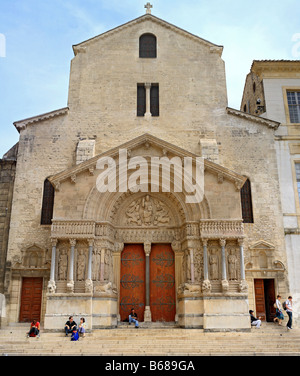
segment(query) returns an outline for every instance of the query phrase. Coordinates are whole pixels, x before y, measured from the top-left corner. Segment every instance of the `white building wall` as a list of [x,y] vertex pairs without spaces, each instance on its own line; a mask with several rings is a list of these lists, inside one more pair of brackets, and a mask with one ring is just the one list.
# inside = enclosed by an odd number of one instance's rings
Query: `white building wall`
[[[290,141],[285,136],[289,136],[289,126],[292,125],[287,123],[287,118],[285,102],[284,88],[300,88],[300,79],[269,78],[264,80],[264,87],[266,108],[266,112],[262,116],[282,123],[276,133],[277,136],[284,136],[275,142],[278,162],[278,170],[280,183],[281,199],[285,232],[285,240],[287,256],[287,263],[289,279],[290,294],[293,298],[294,310],[293,319],[294,325],[300,326],[300,257],[299,210],[297,209],[300,205],[295,183],[294,160],[300,160],[300,155],[291,155],[290,150],[290,144],[295,143],[295,139]],[[284,295],[282,298],[287,299]],[[297,131],[297,138],[299,136]]]

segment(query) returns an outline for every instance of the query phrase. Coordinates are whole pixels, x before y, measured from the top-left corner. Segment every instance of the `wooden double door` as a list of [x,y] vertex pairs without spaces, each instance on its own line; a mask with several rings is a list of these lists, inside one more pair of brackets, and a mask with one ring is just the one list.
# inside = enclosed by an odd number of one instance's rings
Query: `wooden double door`
[[[121,321],[128,319],[131,308],[134,308],[138,315],[139,321],[144,321],[144,313],[146,305],[149,304],[151,312],[151,317],[153,322],[163,321],[168,322],[175,321],[176,308],[175,293],[175,262],[174,253],[170,244],[152,244],[149,259],[149,267],[147,272],[147,263],[143,245],[141,244],[126,244],[121,256],[120,294],[120,311]],[[149,297],[146,296],[148,290]]]

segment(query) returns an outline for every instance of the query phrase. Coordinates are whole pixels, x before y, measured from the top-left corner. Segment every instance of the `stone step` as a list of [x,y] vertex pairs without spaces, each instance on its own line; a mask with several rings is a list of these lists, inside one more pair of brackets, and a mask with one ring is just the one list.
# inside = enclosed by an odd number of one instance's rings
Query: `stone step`
[[198,355],[272,355],[300,355],[300,328],[289,332],[283,327],[276,326],[272,324],[267,324],[260,329],[253,329],[248,333],[228,332],[213,333],[195,329],[165,328],[148,328],[133,329],[127,325],[122,328],[112,329],[98,329],[86,334],[86,337],[74,343],[62,332],[44,332],[41,328],[41,336],[37,338],[27,338],[28,325],[11,326],[0,330],[0,354],[7,355],[28,355],[32,354],[39,355],[99,355],[119,356],[150,355],[156,356],[167,355]]

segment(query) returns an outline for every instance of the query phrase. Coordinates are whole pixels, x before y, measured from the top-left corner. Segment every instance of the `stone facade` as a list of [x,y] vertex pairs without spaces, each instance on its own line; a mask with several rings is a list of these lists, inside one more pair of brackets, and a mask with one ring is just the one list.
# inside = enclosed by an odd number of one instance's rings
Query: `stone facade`
[[4,286],[6,266],[7,252],[8,239],[10,223],[12,199],[15,176],[17,153],[18,147],[18,143],[2,157],[4,158],[0,160],[0,326],[1,324],[2,317],[6,315],[6,311],[4,293]]
[[[289,295],[293,296],[294,304],[294,320],[299,326],[300,296],[300,281],[299,277],[300,259],[300,239],[299,235],[300,213],[300,205],[295,167],[300,161],[300,132],[299,123],[292,123],[290,117],[287,96],[287,91],[296,92],[300,90],[300,61],[267,61],[254,61],[252,65],[251,70],[246,79],[241,108],[242,110],[247,103],[250,103],[250,113],[259,115],[280,122],[280,125],[274,134],[275,145],[277,155],[279,179],[285,238],[285,243],[288,259],[287,265],[289,272]],[[257,109],[257,99],[260,98],[262,109]],[[256,81],[256,92],[251,89]]]
[[[176,309],[175,321],[182,327],[203,328],[207,330],[250,330],[248,309],[255,306],[253,279],[267,276],[275,279],[275,289],[283,294],[288,291],[285,247],[274,134],[280,124],[227,107],[225,71],[221,47],[206,41],[147,13],[137,19],[73,47],[75,56],[71,64],[68,107],[15,123],[20,135],[8,252],[8,261],[12,264],[6,278],[9,282],[7,295],[7,322],[18,322],[22,278],[28,275],[44,278],[41,319],[47,329],[59,330],[69,314],[87,316],[88,329],[117,326],[119,318],[120,261],[124,244],[143,243],[147,259],[153,243],[172,244],[175,262]],[[119,149],[127,149],[127,158],[142,157],[148,161],[152,158],[204,158],[204,197],[199,204],[187,204],[185,199],[189,192],[164,192],[159,182],[157,192],[120,191],[120,181],[115,192],[100,193],[97,184],[100,172],[96,162],[101,158],[112,158],[118,172],[121,168]],[[159,117],[137,117],[137,86],[141,83],[159,84]],[[40,225],[44,181],[48,178],[55,189],[55,199],[52,225]],[[243,224],[240,191],[247,178],[251,180],[254,223]],[[157,41],[157,59],[139,59],[139,37],[145,33],[155,34]],[[258,252],[269,260],[267,265],[253,263]],[[27,262],[34,254],[38,261],[34,266]],[[267,250],[261,245],[268,244]]]

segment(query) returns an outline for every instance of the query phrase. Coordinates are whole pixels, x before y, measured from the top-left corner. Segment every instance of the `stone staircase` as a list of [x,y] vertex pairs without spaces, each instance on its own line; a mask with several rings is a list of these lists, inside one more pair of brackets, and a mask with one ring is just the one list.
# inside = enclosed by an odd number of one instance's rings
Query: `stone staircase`
[[66,337],[64,333],[44,332],[42,327],[40,338],[27,338],[28,324],[15,324],[0,330],[0,356],[16,356],[35,355],[54,356],[59,355],[63,356],[74,355],[129,356],[202,356],[214,355],[235,356],[273,355],[277,356],[286,355],[300,356],[300,329],[287,330],[285,326],[281,327],[272,323],[263,323],[261,329],[252,328],[250,333],[229,332],[208,333],[197,329],[185,329],[162,325],[153,326],[149,328],[141,326],[138,330],[132,325],[123,325],[115,329],[99,329],[87,334],[77,342],[71,342],[70,335]]

